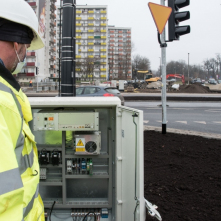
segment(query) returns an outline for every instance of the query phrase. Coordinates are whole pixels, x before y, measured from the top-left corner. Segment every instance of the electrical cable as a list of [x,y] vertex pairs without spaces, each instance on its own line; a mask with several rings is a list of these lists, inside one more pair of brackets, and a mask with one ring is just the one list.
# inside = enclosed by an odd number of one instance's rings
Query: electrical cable
[[96,221],[96,214],[93,212],[88,212],[84,217],[82,221],[86,221],[87,216],[92,213],[93,215],[94,213],[94,217]]
[[56,202],[55,200],[54,203],[53,203],[51,208],[49,217],[50,221],[51,221],[51,216],[54,206]]
[[135,113],[131,116],[133,117],[133,122],[135,125],[135,195],[134,199],[136,200],[136,204],[134,212],[134,221],[136,220],[136,211],[139,204],[139,201],[137,197],[137,123],[135,121],[135,117],[138,117],[138,115],[139,114]]

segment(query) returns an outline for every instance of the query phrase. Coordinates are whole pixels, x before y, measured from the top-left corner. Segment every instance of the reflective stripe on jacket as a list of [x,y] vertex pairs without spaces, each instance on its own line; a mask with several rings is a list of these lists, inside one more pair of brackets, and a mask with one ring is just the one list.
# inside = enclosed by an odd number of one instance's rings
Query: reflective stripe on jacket
[[39,194],[39,172],[40,174],[37,150],[34,137],[29,127],[28,123],[32,118],[31,108],[28,100],[25,94],[21,91],[20,87],[11,74],[4,66],[0,64],[0,154],[0,221],[44,221],[44,212],[43,203]]

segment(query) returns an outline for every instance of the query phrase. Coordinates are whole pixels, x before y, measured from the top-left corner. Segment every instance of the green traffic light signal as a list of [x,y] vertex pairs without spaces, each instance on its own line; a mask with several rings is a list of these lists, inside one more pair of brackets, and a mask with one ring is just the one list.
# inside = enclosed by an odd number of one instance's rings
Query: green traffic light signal
[[168,31],[169,41],[178,40],[181,35],[184,35],[190,33],[190,26],[179,26],[179,23],[186,20],[190,19],[190,13],[189,11],[179,12],[179,9],[187,6],[190,4],[190,0],[168,0],[168,6],[172,8],[172,12],[168,21]]

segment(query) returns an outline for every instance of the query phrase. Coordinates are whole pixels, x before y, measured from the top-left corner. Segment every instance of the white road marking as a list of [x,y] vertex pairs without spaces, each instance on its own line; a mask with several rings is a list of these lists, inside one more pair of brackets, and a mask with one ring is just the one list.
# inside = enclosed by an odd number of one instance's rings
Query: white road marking
[[201,124],[206,124],[206,122],[204,121],[193,121],[193,122]]
[[213,123],[221,124],[221,122],[217,121],[213,121]]
[[219,112],[217,113],[221,112],[221,109],[210,109],[208,110],[204,110],[207,112]]
[[[162,121],[158,121],[156,122],[162,123]],[[165,122],[168,123],[168,122],[169,121]]]
[[149,121],[142,121],[147,124]]
[[176,121],[176,122],[184,124],[187,124],[187,121]]

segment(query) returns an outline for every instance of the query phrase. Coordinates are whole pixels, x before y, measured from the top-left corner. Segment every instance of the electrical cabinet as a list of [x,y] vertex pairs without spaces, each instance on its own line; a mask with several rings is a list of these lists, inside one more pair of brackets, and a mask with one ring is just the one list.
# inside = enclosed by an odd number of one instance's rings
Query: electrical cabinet
[[56,221],[60,220],[69,221],[77,220],[82,221],[90,220],[113,221],[144,221],[146,212],[145,207],[144,195],[143,152],[143,115],[142,111],[121,106],[119,98],[86,98],[68,97],[42,98],[38,97],[29,99],[33,115],[33,121],[30,122],[30,127],[36,139],[39,155],[40,169],[40,185],[39,190],[44,203],[46,220]]

